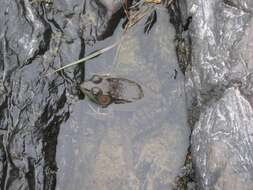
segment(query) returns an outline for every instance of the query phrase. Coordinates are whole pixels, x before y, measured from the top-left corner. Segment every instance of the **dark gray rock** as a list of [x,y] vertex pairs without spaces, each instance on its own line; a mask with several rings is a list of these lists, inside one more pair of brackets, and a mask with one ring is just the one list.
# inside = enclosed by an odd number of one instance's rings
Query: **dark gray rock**
[[[48,14],[52,13],[51,4],[47,4],[43,2],[29,1],[26,0],[22,1],[1,1],[1,20],[0,34],[1,44],[0,53],[1,57],[0,62],[0,104],[1,144],[0,149],[1,189],[52,189],[55,187],[56,173],[55,151],[59,126],[68,116],[67,92],[70,92],[71,86],[75,86],[75,82],[80,81],[81,71],[77,66],[60,75],[56,74],[48,76],[46,74],[61,65],[78,58],[81,51],[81,39],[72,31],[67,33],[68,25],[62,26],[60,21],[58,25],[56,21],[48,20]],[[70,36],[72,40],[66,40],[60,28],[66,29],[66,36]],[[66,20],[68,16],[62,15],[61,20]]]
[[224,1],[220,0],[206,1],[193,0],[188,2],[188,12],[192,17],[192,22],[190,25],[190,33],[192,45],[191,50],[191,66],[187,68],[186,74],[187,78],[187,92],[193,112],[190,113],[190,117],[195,118],[197,122],[192,135],[192,145],[193,161],[196,171],[199,189],[212,190],[224,189],[249,190],[253,188],[253,170],[252,165],[253,161],[252,142],[253,144],[252,131],[253,118],[252,111],[252,70],[253,66],[252,57],[252,20],[253,16],[252,11],[253,6],[252,1],[243,0],[239,1],[228,0]]
[[253,111],[250,103],[243,97],[238,89],[234,88],[231,88],[226,91],[221,99],[207,108],[201,115],[192,135],[192,145],[194,165],[196,166],[196,173],[200,189],[215,189],[231,190],[229,189],[240,190],[251,190],[253,186],[253,182],[252,178],[253,174],[253,130],[252,126],[253,120]]
[[[218,90],[223,88],[223,86],[227,86],[232,81],[241,80],[249,71],[245,60],[240,56],[239,52],[246,50],[246,47],[240,42],[245,35],[246,29],[250,25],[252,14],[241,9],[233,7],[220,0],[208,1],[201,1],[195,0],[188,3],[189,14],[193,16],[190,26],[192,45],[192,59],[191,61],[192,65],[188,73],[189,84],[193,86],[199,93],[204,93],[206,94],[213,90]],[[199,98],[204,98],[200,94]]]
[[[109,36],[107,36],[106,32],[111,29],[110,21],[115,13],[121,9],[123,5],[127,1],[117,0],[86,0],[85,3],[86,10],[84,16],[83,14],[84,19],[84,23],[83,27],[86,35],[88,34],[89,35],[84,38],[90,38],[96,40],[101,40]],[[119,17],[115,19],[119,20]]]

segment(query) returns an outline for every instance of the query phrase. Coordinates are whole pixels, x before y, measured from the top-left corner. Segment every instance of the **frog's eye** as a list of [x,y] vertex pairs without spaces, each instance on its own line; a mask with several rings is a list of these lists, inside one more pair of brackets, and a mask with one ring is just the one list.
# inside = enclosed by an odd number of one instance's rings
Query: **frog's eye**
[[102,94],[102,90],[101,89],[97,87],[93,87],[91,90],[91,92],[93,96],[97,96]]
[[97,84],[101,82],[102,80],[102,78],[97,75],[94,75],[91,79],[91,81]]
[[110,96],[106,95],[101,95],[99,96],[98,97],[98,101],[101,106],[106,107],[112,102],[112,100]]

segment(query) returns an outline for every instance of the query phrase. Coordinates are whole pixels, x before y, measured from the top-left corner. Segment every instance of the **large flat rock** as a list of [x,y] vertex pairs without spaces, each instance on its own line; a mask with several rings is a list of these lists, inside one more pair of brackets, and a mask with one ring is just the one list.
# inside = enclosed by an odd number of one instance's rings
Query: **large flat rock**
[[[87,63],[86,68],[87,78],[95,73],[121,77],[133,80],[142,86],[145,97],[138,101],[127,104],[113,104],[103,110],[87,100],[77,101],[71,106],[72,112],[69,119],[61,128],[57,146],[58,178],[57,188],[62,190],[67,189],[111,190],[142,189],[167,190],[173,188],[175,177],[179,174],[184,163],[189,143],[189,130],[187,123],[184,84],[184,77],[179,69],[174,44],[175,32],[174,27],[170,24],[167,10],[160,5],[157,9],[157,22],[148,35],[143,33],[143,29],[146,17],[127,32],[117,50],[105,54]],[[111,43],[116,40],[122,38],[119,27],[117,35],[101,44]],[[93,51],[100,45],[95,45]]]

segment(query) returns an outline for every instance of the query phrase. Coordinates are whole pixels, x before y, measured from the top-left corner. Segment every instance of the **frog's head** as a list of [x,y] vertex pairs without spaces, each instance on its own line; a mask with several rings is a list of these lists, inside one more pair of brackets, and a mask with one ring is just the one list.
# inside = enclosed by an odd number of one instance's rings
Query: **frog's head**
[[103,106],[101,107],[106,107],[112,102],[112,98],[108,92],[109,92],[109,84],[105,77],[96,75],[93,75],[92,78],[84,82],[80,85],[80,89],[84,95],[85,95],[91,100],[97,104]]

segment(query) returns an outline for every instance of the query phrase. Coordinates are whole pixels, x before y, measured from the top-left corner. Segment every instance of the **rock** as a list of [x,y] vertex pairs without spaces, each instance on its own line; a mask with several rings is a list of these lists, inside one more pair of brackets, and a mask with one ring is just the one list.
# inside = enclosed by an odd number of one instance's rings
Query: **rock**
[[[119,11],[122,7],[125,2],[121,0],[87,0],[85,4],[86,10],[85,9],[84,20],[84,26],[85,34],[89,35],[84,37],[90,39],[94,38],[96,40],[102,40],[109,36],[105,33],[109,30],[112,30],[113,27],[109,24],[112,19],[113,15]],[[116,17],[116,21],[120,19],[119,14],[118,16],[119,18]]]
[[207,108],[200,116],[200,118],[194,129],[192,136],[192,151],[194,164],[196,168],[197,179],[199,183],[200,189],[211,190],[228,190],[232,189],[237,190],[251,190],[253,186],[253,153],[252,149],[253,145],[253,130],[252,126],[253,122],[253,111],[250,103],[243,97],[238,89],[233,88],[229,88],[221,99]]
[[251,31],[253,18],[252,13],[253,6],[252,1],[243,0],[243,1],[232,0],[220,1],[222,0],[206,1],[192,0],[188,2],[188,12],[192,17],[192,22],[189,29],[192,45],[191,66],[187,68],[186,74],[187,84],[187,92],[190,108],[195,112],[190,112],[190,118],[194,118],[196,122],[192,136],[192,147],[193,161],[197,175],[196,179],[200,189],[211,190],[225,189],[243,190],[253,189],[253,170],[252,165],[253,161],[252,146],[253,141],[252,136],[252,127],[253,122],[252,107],[252,66],[253,68],[251,45],[253,36]]
[[[59,67],[63,62],[72,60],[78,58],[80,50],[80,39],[76,39],[76,35],[73,31],[68,33],[69,25],[65,23],[66,36],[63,37],[59,31],[62,25],[54,20],[54,22],[47,17],[50,11],[50,7],[46,6],[45,2],[17,1],[1,1],[0,37],[1,41],[0,56],[1,54],[0,65],[0,104],[1,112],[0,116],[1,132],[0,159],[0,168],[1,188],[6,190],[19,189],[53,189],[55,185],[56,175],[55,150],[59,128],[62,121],[67,118],[68,112],[67,93],[70,88],[67,84],[74,86],[74,78],[77,82],[80,77],[80,69],[75,67],[63,73],[63,77],[58,74],[47,76],[48,72],[52,72],[52,67]],[[61,20],[58,14],[57,21],[66,19],[65,15],[61,15]],[[65,39],[70,36],[75,39],[71,42]],[[68,77],[67,83],[64,77]],[[56,6],[54,10],[58,10]]]
[[[247,28],[251,22],[252,14],[241,9],[233,7],[225,3],[222,0],[206,1],[193,0],[188,2],[189,15],[192,15],[192,22],[190,25],[190,34],[192,42],[192,56],[191,61],[192,65],[187,74],[188,78],[188,84],[193,85],[196,92],[208,95],[211,91],[215,90],[217,91],[221,89],[232,81],[239,81],[247,74],[248,70],[245,66],[245,62],[243,58],[240,58],[239,51],[247,49],[241,43],[241,41],[244,36]],[[205,101],[204,96],[198,96]]]
[[[88,100],[76,102],[71,106],[72,112],[67,123],[62,126],[58,142],[57,159],[59,170],[57,189],[97,189],[102,190],[151,189],[168,190],[174,187],[175,179],[183,167],[189,144],[189,129],[187,123],[184,87],[184,77],[179,68],[174,46],[175,30],[173,26],[169,21],[169,16],[165,8],[157,6],[157,21],[151,29],[148,35],[144,34],[144,24],[148,15],[128,31],[124,36],[120,36],[123,29],[118,28],[115,36],[101,44],[105,46],[110,45],[120,38],[122,42],[116,51],[106,53],[90,61],[86,65],[87,79],[95,73],[125,78],[137,82],[143,89],[144,97],[137,101],[125,104],[112,104],[102,109]],[[102,45],[96,44],[92,49],[99,49]]]

